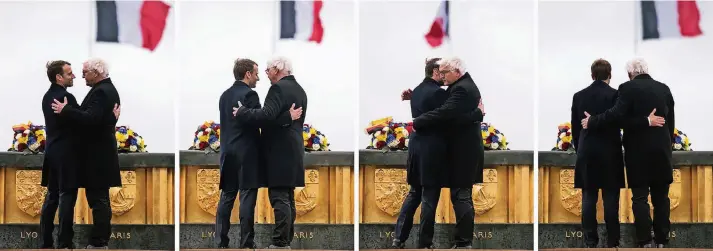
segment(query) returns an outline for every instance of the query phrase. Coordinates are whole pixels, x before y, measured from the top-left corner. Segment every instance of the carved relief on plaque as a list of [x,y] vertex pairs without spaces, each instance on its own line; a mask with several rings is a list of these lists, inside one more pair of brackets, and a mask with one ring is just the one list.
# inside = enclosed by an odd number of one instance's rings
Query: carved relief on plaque
[[218,203],[219,203],[220,195],[219,183],[220,179],[220,169],[198,169],[197,176],[197,186],[196,186],[198,198],[197,202],[200,208],[206,212],[214,216],[216,215]]
[[472,199],[474,204],[475,210],[476,215],[481,215],[487,212],[493,208],[497,203],[496,199],[497,193],[497,182],[498,182],[496,169],[483,169],[483,184],[477,184],[473,186],[472,193]]
[[135,171],[121,171],[122,187],[114,187],[110,188],[109,192],[111,209],[114,215],[122,215],[130,210],[134,207],[137,196],[136,174]]
[[295,200],[296,212],[298,216],[301,216],[308,213],[314,209],[317,205],[317,199],[319,191],[319,170],[305,170],[305,187],[299,187],[295,189]]
[[47,188],[41,186],[41,177],[42,171],[36,170],[18,170],[16,173],[16,201],[19,208],[22,211],[33,217],[39,215],[47,192]]
[[380,169],[375,169],[375,198],[377,207],[384,212],[392,216],[394,216],[398,214],[405,198],[409,190],[409,186],[406,181],[406,169]]
[[559,178],[560,184],[560,195],[562,206],[569,212],[577,216],[581,216],[582,208],[582,193],[581,189],[574,189],[574,169],[564,169],[560,170],[560,174]]
[[[681,191],[681,171],[678,169],[673,169],[673,182],[669,188],[669,192],[668,196],[670,200],[670,210],[672,211],[678,207],[680,203]],[[653,214],[653,205],[651,201],[651,194],[648,197],[648,201],[651,211],[652,216]]]

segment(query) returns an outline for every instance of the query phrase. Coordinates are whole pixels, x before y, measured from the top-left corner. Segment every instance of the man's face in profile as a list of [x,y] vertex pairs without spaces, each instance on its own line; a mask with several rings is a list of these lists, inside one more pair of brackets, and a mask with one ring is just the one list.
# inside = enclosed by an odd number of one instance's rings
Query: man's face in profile
[[58,81],[62,86],[67,87],[72,87],[73,85],[73,78],[74,80],[75,76],[73,73],[70,65],[64,65],[63,68],[63,73],[59,76]]

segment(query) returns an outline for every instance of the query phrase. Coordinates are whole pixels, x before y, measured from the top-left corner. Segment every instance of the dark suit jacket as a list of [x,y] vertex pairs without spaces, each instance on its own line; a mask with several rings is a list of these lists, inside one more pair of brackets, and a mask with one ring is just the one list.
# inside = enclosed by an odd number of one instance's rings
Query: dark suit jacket
[[293,102],[296,108],[302,107],[302,116],[297,120],[285,125],[267,125],[262,128],[263,152],[265,154],[268,178],[268,187],[276,187],[291,188],[304,186],[304,145],[302,133],[302,129],[307,112],[307,96],[304,90],[295,80],[294,76],[290,75],[283,78],[271,86],[268,92],[263,109],[258,109],[243,107],[238,111],[237,117],[238,121],[255,122],[275,121],[281,114],[288,112]]
[[661,184],[669,184],[673,182],[672,172],[673,168],[671,160],[672,156],[672,147],[673,131],[675,127],[674,102],[672,95],[668,86],[653,79],[647,73],[636,77],[632,80],[620,85],[618,90],[619,97],[614,107],[601,114],[589,118],[588,128],[597,129],[624,121],[628,118],[647,117],[655,107],[657,116],[665,117],[666,122],[664,127],[651,127],[639,125],[624,128],[623,143],[625,150],[625,158],[628,186],[632,188],[645,187]]
[[95,84],[84,99],[80,107],[67,106],[62,110],[61,115],[80,125],[82,132],[80,136],[83,144],[78,150],[81,157],[80,183],[82,187],[93,189],[107,189],[111,187],[121,187],[121,182],[115,133],[117,120],[113,112],[114,104],[120,104],[119,95],[109,77]]
[[480,123],[467,122],[473,110],[480,114],[482,122],[482,113],[477,107],[481,97],[480,93],[469,73],[465,73],[462,77],[448,87],[448,97],[442,106],[434,110],[422,114],[413,120],[413,125],[417,131],[448,122],[449,128],[446,132],[448,154],[449,174],[448,187],[459,188],[471,187],[477,183],[481,183],[483,179],[483,163],[484,153]]
[[[226,191],[238,191],[238,189],[247,189],[265,187],[267,183],[263,157],[260,150],[261,146],[260,126],[264,124],[254,121],[245,121],[239,122],[233,114],[233,108],[239,102],[248,108],[261,109],[258,94],[242,81],[234,81],[236,82],[221,95],[219,105],[221,128],[220,147],[220,189]],[[287,124],[291,123],[291,118],[288,112],[282,114],[278,120],[269,122]]]
[[78,106],[76,99],[71,93],[67,92],[65,88],[57,84],[52,84],[43,97],[41,105],[45,120],[46,144],[42,172],[42,178],[41,185],[47,187],[51,190],[59,190],[79,188],[78,175],[78,171],[79,167],[77,146],[79,142],[78,132],[81,128],[66,118],[54,113],[51,107],[55,99],[61,101],[66,97],[69,105],[74,106]]
[[[623,154],[619,124],[613,124],[596,129],[582,130],[581,120],[585,118],[584,111],[592,115],[600,114],[613,106],[617,99],[617,91],[605,82],[601,81],[594,81],[591,85],[574,94],[571,109],[572,139],[577,153],[577,159],[575,169],[575,188],[625,188]],[[646,122],[644,117],[639,117]]]

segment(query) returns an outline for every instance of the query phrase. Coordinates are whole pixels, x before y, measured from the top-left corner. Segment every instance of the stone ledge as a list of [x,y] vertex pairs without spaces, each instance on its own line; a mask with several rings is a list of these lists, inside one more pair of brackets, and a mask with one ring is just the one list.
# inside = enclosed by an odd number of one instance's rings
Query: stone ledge
[[[354,250],[354,224],[295,224],[295,236],[291,244],[291,249],[316,249],[339,250]],[[194,249],[217,248],[214,238],[215,224],[180,224],[180,249]],[[271,244],[271,236],[274,224],[255,224],[255,240],[257,247],[264,248]],[[229,235],[230,241],[229,248],[237,248],[238,244],[240,231],[239,224],[231,224]]]
[[[405,166],[408,156],[408,151],[390,151],[386,152],[378,150],[359,150],[359,165],[401,166]],[[510,150],[505,151],[485,151],[485,157],[484,162],[486,166],[517,165],[533,165],[534,151]]]
[[[583,239],[581,224],[542,224],[539,225],[539,235],[538,244],[540,249],[551,248],[580,248],[584,247],[584,237]],[[669,248],[713,248],[713,240],[709,237],[713,235],[713,223],[672,223],[670,236]],[[621,233],[620,247],[625,248],[631,248],[636,246],[635,239],[635,229],[633,224],[629,223],[623,223],[620,225]],[[600,241],[599,246],[603,247],[606,242],[606,230],[604,224],[599,224],[598,230]]]
[[[346,151],[330,151],[328,152],[306,152],[304,159],[304,167],[310,167],[329,166],[333,167],[340,166],[354,166],[354,152]],[[218,153],[206,153],[202,151],[181,150],[179,154],[180,164],[182,166],[214,166],[218,168],[220,156]]]
[[[165,167],[173,167],[175,162],[175,154],[171,153],[136,153],[126,154],[122,153],[118,155],[119,157],[119,165],[121,170],[134,170],[138,168]],[[44,159],[44,154],[27,154],[15,152],[0,152],[0,168],[11,167],[15,167],[32,170],[41,170]]]
[[[112,227],[112,237],[109,242],[109,249],[135,249],[174,250],[174,225],[142,225],[114,224]],[[0,249],[26,249],[39,248],[40,242],[39,234],[40,230],[39,224],[0,224]],[[74,242],[75,248],[81,249],[87,246],[92,226],[83,224],[74,226]],[[57,239],[57,234],[58,226],[55,226],[54,238]]]
[[[713,151],[689,151],[685,152],[679,151],[677,152],[673,152],[673,163],[674,167],[687,166],[713,166]],[[538,151],[538,162],[539,166],[574,167],[576,162],[576,153],[571,152],[549,151]]]
[[[534,250],[533,233],[534,224],[480,224],[476,222],[475,226],[473,244],[473,249],[515,249]],[[359,225],[359,249],[389,249],[393,240],[394,224],[367,224],[363,223]],[[436,224],[434,232],[434,247],[442,249],[449,249],[453,244],[453,235],[455,231],[455,224]],[[416,248],[417,246],[419,224],[414,224],[409,237],[406,243],[406,248]]]

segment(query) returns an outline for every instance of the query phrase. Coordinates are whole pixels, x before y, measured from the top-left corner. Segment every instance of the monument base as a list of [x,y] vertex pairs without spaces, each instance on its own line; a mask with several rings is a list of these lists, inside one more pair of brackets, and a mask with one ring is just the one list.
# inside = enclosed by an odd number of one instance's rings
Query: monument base
[[[713,238],[709,238],[713,235],[713,224],[709,223],[672,223],[671,229],[669,233],[669,244],[665,247],[670,248],[713,248]],[[581,224],[538,224],[539,235],[538,244],[540,249],[555,248],[583,248],[585,245]],[[631,248],[636,247],[636,232],[633,224],[628,223],[620,225],[621,232],[620,247],[625,248]],[[604,247],[606,243],[606,231],[604,223],[598,226],[599,242],[599,247]]]
[[[473,243],[472,247],[475,249],[511,249],[534,250],[533,233],[533,224],[479,224],[476,222],[473,234]],[[394,232],[394,224],[359,224],[359,245],[360,249],[390,249],[392,242],[395,237]],[[454,243],[455,224],[436,224],[435,226],[433,243],[436,248],[445,249],[451,248]],[[418,234],[419,224],[414,224],[406,244],[406,248],[417,248]]]
[[[291,247],[293,249],[334,250],[354,250],[354,224],[295,224],[295,231]],[[194,249],[217,248],[217,244],[215,240],[215,224],[180,224],[180,249]],[[271,243],[273,224],[255,224],[255,242],[258,248],[267,248]],[[231,224],[229,235],[230,241],[229,248],[237,248],[238,244],[240,231],[239,224]]]
[[[172,225],[143,225],[121,224],[113,224],[112,231],[108,245],[110,249],[141,249],[164,250],[174,250],[174,231],[175,227]],[[0,224],[0,249],[33,249],[40,248],[41,241],[39,224]],[[87,247],[92,225],[83,224],[79,225],[74,224],[74,242],[75,248],[81,249]],[[55,225],[54,236],[55,241],[57,238],[57,231],[59,227]]]

